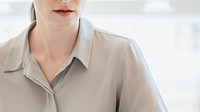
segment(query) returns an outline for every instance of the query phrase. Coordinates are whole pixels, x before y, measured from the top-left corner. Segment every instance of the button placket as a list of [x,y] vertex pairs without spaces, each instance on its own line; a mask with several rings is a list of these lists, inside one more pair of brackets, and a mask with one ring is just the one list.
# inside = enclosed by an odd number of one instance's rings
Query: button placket
[[27,61],[26,65],[24,69],[24,74],[25,76],[36,84],[43,88],[46,92],[46,101],[45,101],[46,103],[44,107],[46,107],[45,110],[45,112],[57,112],[57,107],[55,97],[54,91],[53,90],[50,86],[50,85],[46,79],[43,73],[39,67],[39,66],[34,58],[30,56],[28,60]]
[[46,98],[46,112],[58,112],[57,104],[55,98],[54,94],[49,94],[47,91]]

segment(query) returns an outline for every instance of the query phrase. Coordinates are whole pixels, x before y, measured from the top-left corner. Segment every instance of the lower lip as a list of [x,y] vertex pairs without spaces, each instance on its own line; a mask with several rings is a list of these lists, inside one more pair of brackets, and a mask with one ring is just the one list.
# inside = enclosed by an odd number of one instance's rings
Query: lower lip
[[56,12],[58,15],[63,16],[68,16],[72,14],[74,12]]

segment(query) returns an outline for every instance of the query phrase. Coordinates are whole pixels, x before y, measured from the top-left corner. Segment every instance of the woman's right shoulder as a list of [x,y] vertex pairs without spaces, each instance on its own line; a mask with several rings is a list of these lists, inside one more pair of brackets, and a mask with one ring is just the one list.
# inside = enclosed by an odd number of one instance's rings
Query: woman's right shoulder
[[16,39],[13,38],[5,42],[1,43],[0,44],[0,53],[1,53],[8,50],[14,43],[14,40]]
[[14,39],[11,39],[5,42],[1,43],[0,44],[0,65],[2,65],[5,61],[7,56],[11,49],[14,44]]

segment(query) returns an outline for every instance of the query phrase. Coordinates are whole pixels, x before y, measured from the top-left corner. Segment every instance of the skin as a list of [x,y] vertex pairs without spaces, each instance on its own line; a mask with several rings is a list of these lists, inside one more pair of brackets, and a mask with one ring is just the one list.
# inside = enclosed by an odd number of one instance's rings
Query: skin
[[[68,58],[72,51],[75,45],[77,38],[79,27],[79,20],[83,12],[85,6],[86,0],[34,0],[34,4],[36,13],[36,25],[30,33],[29,38],[30,54],[35,58],[39,65],[48,82],[50,83],[52,81],[56,74],[59,68],[67,58]],[[68,13],[63,16],[56,12],[55,11],[60,9],[65,10],[69,9],[73,12]]]

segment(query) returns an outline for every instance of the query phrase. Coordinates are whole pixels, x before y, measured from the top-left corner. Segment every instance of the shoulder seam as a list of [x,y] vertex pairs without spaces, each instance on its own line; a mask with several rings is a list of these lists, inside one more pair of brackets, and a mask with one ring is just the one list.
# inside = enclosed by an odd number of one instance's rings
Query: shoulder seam
[[[129,38],[124,36],[115,34],[111,32],[107,31],[103,32],[105,31],[101,31],[97,30],[99,31],[95,30],[93,31],[97,33],[102,33],[102,34],[111,36],[116,37],[118,37],[129,41],[133,40]],[[96,28],[95,27],[95,29],[96,29]],[[98,28],[97,27],[97,29],[98,29]]]

